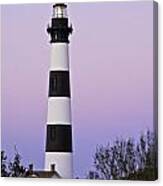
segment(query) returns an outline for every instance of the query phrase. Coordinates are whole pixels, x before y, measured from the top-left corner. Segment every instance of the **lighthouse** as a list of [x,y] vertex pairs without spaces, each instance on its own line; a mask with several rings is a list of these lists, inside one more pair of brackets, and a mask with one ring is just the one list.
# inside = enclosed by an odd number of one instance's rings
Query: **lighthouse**
[[51,57],[49,73],[49,81],[48,104],[47,122],[46,129],[46,141],[45,164],[45,170],[51,170],[51,167],[55,167],[55,169],[62,178],[72,178],[73,174],[72,167],[72,138],[71,115],[71,107],[70,100],[71,96],[70,92],[69,63],[69,36],[72,32],[72,26],[69,26],[69,22],[67,14],[67,5],[60,3],[62,4],[55,4],[53,7],[53,13],[50,25],[48,26],[47,31],[50,36],[51,40],[50,39],[51,47]]

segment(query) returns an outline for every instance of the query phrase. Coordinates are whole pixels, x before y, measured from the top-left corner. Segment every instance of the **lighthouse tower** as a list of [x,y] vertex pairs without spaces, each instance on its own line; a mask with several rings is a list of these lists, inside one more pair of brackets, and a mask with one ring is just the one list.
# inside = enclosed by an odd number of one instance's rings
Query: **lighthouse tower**
[[55,4],[53,7],[53,14],[50,26],[48,26],[47,31],[50,35],[51,39],[50,44],[51,42],[51,60],[49,74],[49,84],[48,105],[47,128],[46,142],[45,165],[45,170],[50,170],[53,165],[54,168],[54,164],[56,170],[62,178],[72,178],[72,137],[71,118],[70,95],[70,90],[69,67],[69,54],[68,52],[69,36],[72,32],[72,26],[69,26],[67,14],[67,6],[64,4]]

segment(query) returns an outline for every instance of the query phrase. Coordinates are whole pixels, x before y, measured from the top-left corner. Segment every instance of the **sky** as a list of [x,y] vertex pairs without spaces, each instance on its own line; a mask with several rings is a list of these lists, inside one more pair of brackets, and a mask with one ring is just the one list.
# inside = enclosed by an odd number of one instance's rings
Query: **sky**
[[[78,176],[84,178],[88,170],[90,170],[93,164],[93,155],[98,144],[106,145],[108,141],[112,141],[117,137],[127,137],[131,136],[137,138],[142,131],[153,128],[153,22],[153,1],[139,2],[120,2],[98,3],[74,3],[68,4],[68,11],[70,19],[73,25],[74,31],[70,39],[70,71],[72,102],[73,151],[74,176]],[[2,15],[1,28],[2,38],[1,42],[2,50],[2,102],[1,135],[2,147],[11,158],[14,152],[14,145],[16,145],[23,158],[24,164],[34,163],[35,169],[44,169],[46,123],[47,117],[48,85],[48,73],[50,62],[50,47],[49,38],[46,32],[46,28],[52,14],[52,4],[27,4],[25,5],[3,5],[1,15]]]

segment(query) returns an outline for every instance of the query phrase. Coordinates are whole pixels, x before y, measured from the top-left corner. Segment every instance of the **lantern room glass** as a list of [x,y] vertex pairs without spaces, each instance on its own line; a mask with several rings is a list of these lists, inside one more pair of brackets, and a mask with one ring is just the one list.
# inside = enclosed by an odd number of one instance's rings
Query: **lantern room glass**
[[61,4],[59,5],[55,5],[53,8],[53,17],[56,18],[63,18],[67,17],[67,10],[65,5],[63,4],[64,5]]

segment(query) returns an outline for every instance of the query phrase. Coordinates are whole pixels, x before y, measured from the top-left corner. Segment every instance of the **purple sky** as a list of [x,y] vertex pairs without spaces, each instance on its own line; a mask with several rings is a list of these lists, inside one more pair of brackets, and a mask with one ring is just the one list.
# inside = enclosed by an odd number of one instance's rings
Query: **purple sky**
[[[152,129],[153,123],[153,73],[153,26],[152,22],[153,16],[153,3],[152,2],[136,2],[82,3],[77,3],[69,4],[68,8],[70,17],[74,27],[74,32],[71,38],[70,49],[71,82],[72,100],[72,113],[73,135],[74,161],[74,174],[83,177],[90,168],[92,164],[92,155],[94,154],[96,145],[101,144],[105,145],[109,140],[113,140],[118,136],[126,137],[131,136],[137,137],[141,132],[148,128]],[[44,165],[44,153],[46,121],[47,115],[48,69],[50,62],[50,47],[49,40],[46,30],[46,26],[51,17],[52,11],[52,4],[37,4],[35,5],[12,5],[2,6],[2,148],[6,150],[8,154],[13,154],[14,150],[14,144],[16,144],[26,163],[33,162],[38,169],[42,169]]]

